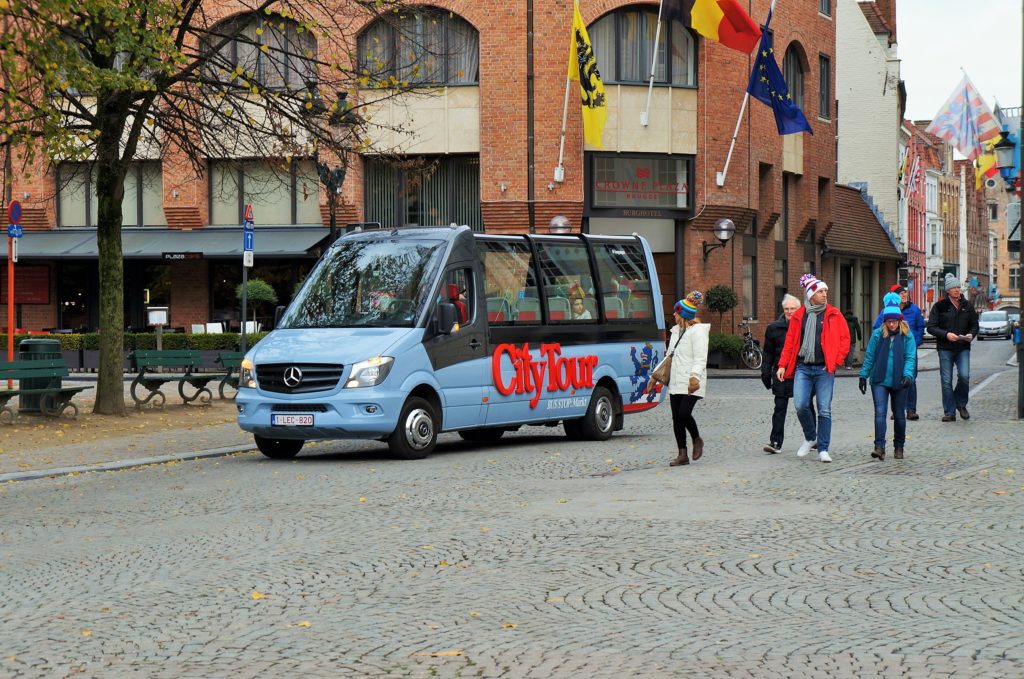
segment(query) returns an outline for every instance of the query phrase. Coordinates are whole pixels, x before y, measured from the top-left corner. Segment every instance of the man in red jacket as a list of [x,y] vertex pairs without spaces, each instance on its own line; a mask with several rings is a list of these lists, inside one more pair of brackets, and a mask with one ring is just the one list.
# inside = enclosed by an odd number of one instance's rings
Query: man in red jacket
[[[793,394],[795,408],[804,434],[804,441],[796,453],[803,458],[817,443],[820,462],[832,462],[829,452],[831,429],[831,406],[836,368],[843,364],[850,349],[850,336],[847,322],[841,311],[827,303],[828,286],[809,272],[800,278],[800,284],[805,290],[807,304],[796,311],[790,322],[776,375],[780,381],[794,379]],[[812,408],[812,397],[816,400],[817,419]]]

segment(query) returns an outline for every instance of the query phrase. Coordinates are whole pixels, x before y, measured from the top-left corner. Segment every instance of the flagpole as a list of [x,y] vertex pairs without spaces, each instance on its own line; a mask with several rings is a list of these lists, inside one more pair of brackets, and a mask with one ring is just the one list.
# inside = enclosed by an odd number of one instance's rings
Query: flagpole
[[[738,134],[739,129],[746,106],[749,100],[749,91],[745,91],[744,96],[731,140],[729,149],[722,172],[716,172],[716,185],[720,187],[724,186],[728,171],[729,166]],[[769,15],[772,14],[777,0],[772,0],[769,11]]]
[[648,93],[647,94],[645,110],[641,114],[641,125],[645,127],[648,126],[649,118],[649,113],[651,102],[653,86],[655,75],[658,51],[657,49],[660,39],[662,11],[664,0],[660,0],[657,24],[652,59],[652,63],[650,72]]
[[566,82],[560,140],[558,163],[554,172],[554,181],[560,183],[564,181],[564,169],[563,162],[567,120],[571,79],[567,76]]

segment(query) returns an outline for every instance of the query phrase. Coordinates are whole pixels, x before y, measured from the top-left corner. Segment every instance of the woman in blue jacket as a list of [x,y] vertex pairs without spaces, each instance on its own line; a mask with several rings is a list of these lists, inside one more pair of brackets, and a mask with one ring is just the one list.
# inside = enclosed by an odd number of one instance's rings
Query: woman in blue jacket
[[[921,346],[923,341],[926,323],[921,310],[914,302],[910,301],[907,289],[896,283],[890,288],[890,292],[899,295],[899,306],[917,347]],[[917,412],[917,387],[916,383],[917,375],[916,370],[907,392],[906,405],[907,420],[918,420],[919,416]],[[873,329],[881,328],[883,321],[881,312],[873,324]]]
[[889,292],[883,299],[885,304],[882,314],[882,325],[873,331],[868,343],[865,359],[860,372],[859,387],[862,394],[866,393],[868,382],[870,381],[874,406],[875,434],[873,458],[884,460],[887,422],[886,417],[887,406],[891,407],[894,423],[893,455],[895,459],[903,459],[906,433],[906,398],[916,370],[916,344],[899,306],[899,296]]

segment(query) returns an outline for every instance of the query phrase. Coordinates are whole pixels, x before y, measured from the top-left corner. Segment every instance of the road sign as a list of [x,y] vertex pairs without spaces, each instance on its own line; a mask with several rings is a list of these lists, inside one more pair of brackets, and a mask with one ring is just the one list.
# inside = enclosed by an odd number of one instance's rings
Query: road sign
[[243,266],[249,268],[253,267],[254,263],[254,254],[252,250],[247,250],[243,252]]
[[254,223],[248,220],[243,222],[242,227],[243,225],[243,230],[248,231],[253,231],[254,229]]
[[17,239],[23,237],[23,229],[21,225],[17,223],[12,223],[8,225],[7,232],[8,237]]
[[250,223],[254,221],[252,204],[247,204],[244,209],[244,215],[243,220]]
[[9,203],[8,210],[8,220],[10,224],[20,224],[22,213],[22,207],[19,201],[13,200]]
[[243,233],[243,251],[254,251],[254,231],[250,230],[244,230]]

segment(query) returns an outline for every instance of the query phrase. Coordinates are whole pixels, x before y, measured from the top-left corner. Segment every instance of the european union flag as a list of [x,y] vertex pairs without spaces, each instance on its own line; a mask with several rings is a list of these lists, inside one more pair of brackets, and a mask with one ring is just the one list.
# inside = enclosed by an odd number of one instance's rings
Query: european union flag
[[783,135],[805,131],[814,134],[806,118],[798,106],[793,102],[784,78],[775,59],[769,27],[773,12],[769,11],[748,84],[747,92],[756,99],[770,106],[773,111],[779,133]]

